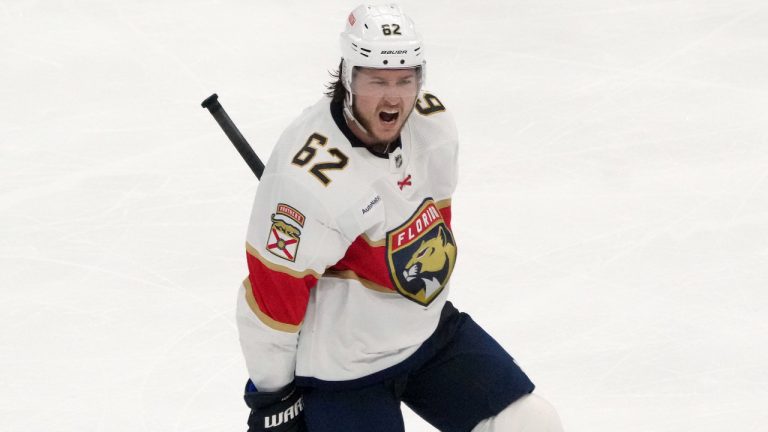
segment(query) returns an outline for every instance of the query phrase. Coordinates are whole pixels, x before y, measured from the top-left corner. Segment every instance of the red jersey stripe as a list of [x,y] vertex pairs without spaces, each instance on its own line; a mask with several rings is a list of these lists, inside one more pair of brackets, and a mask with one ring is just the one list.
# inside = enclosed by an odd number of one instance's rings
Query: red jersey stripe
[[274,320],[261,311],[253,295],[252,287],[249,279],[247,278],[243,281],[243,285],[245,288],[245,296],[247,304],[251,310],[259,319],[262,323],[271,328],[280,331],[290,333],[295,333],[299,332],[301,328],[301,324],[297,325],[285,324]]
[[358,236],[348,249],[345,255],[340,261],[330,268],[331,271],[340,272],[350,270],[360,278],[367,280],[391,290],[395,289],[391,281],[386,263],[387,261],[387,250],[386,246],[373,246],[369,244],[363,236]]
[[259,308],[266,316],[279,323],[294,325],[299,325],[303,320],[309,298],[309,290],[317,284],[317,278],[310,274],[303,277],[297,277],[269,268],[258,257],[247,252],[247,261],[249,269],[249,279],[254,299]]
[[[396,290],[392,282],[387,264],[388,260],[385,242],[379,241],[374,241],[363,235],[357,237],[347,250],[345,256],[337,263],[328,270],[335,272],[351,271],[359,278],[393,291]],[[450,200],[443,200],[436,204],[441,215],[450,230],[451,214]],[[440,207],[441,204],[445,206]]]
[[436,205],[449,229],[451,228],[451,210],[450,199],[448,200],[444,200],[437,203]]

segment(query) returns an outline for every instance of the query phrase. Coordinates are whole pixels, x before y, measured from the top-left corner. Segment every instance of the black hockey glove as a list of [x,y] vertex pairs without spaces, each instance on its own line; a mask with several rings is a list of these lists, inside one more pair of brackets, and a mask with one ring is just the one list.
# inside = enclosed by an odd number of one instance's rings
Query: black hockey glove
[[303,414],[303,403],[301,392],[295,388],[293,383],[276,392],[259,392],[249,379],[246,386],[244,398],[251,411],[248,421],[248,432],[307,432]]

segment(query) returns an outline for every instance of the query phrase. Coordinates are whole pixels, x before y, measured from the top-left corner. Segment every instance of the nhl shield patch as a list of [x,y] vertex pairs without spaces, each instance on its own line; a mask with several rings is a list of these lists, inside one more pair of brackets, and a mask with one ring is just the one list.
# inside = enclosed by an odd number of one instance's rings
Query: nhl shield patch
[[276,256],[289,261],[294,262],[297,256],[301,233],[305,220],[305,216],[294,208],[286,204],[279,203],[276,210],[271,216],[271,225],[266,247],[269,252]]
[[432,199],[428,197],[408,220],[398,227],[388,232],[386,242],[390,277],[399,294],[423,306],[427,306],[441,293],[448,281],[456,260],[456,245],[452,234]]

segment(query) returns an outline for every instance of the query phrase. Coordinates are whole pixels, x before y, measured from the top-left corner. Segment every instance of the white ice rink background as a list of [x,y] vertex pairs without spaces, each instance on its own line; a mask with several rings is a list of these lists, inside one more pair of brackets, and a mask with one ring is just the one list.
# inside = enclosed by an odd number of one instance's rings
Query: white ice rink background
[[[533,0],[403,1],[425,36],[428,53],[428,86],[456,116],[461,136],[461,180],[453,201],[459,260],[452,281],[452,300],[486,327],[520,362],[543,394],[557,406],[568,432],[712,431],[768,431],[768,4],[761,0]],[[245,274],[244,235],[257,182],[200,102],[213,91],[264,159],[286,123],[319,97],[339,57],[337,36],[354,1],[108,1],[0,0],[0,430],[10,432],[65,431],[173,432],[243,431],[247,412],[240,395],[246,377],[233,319],[234,294]],[[434,430],[406,410],[408,432]]]

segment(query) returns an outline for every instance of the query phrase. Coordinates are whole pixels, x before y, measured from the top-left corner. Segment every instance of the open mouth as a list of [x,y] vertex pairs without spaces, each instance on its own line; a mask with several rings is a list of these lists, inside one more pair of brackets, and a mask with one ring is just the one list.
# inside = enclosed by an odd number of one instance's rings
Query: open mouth
[[396,122],[400,114],[396,111],[394,112],[390,112],[382,111],[379,113],[379,117],[382,122],[388,124],[392,124]]

